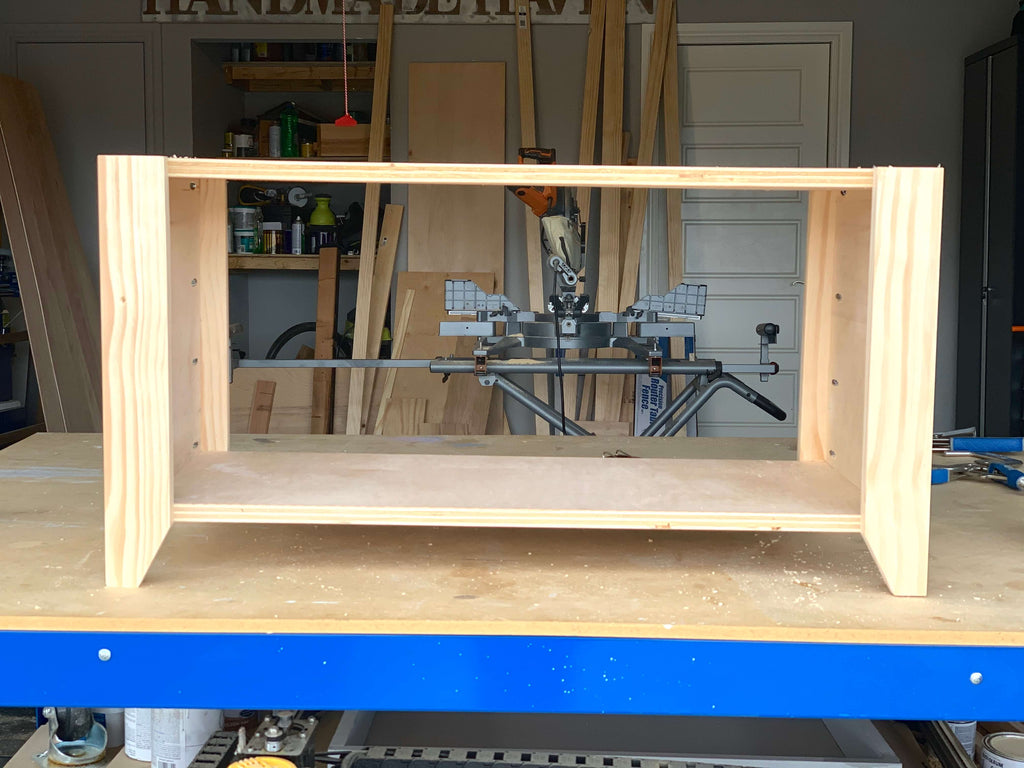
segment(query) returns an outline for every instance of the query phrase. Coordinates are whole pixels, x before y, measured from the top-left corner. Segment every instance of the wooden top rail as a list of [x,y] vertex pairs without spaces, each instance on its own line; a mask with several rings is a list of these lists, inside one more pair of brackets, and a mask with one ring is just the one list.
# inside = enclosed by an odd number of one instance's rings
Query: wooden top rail
[[455,164],[288,161],[249,159],[213,159],[172,157],[167,160],[168,175],[173,178],[319,182],[326,183],[372,183],[479,185],[500,185],[521,184],[590,187],[669,188],[701,188],[763,190],[872,189],[874,184],[874,169],[800,168],[709,168],[703,167]]

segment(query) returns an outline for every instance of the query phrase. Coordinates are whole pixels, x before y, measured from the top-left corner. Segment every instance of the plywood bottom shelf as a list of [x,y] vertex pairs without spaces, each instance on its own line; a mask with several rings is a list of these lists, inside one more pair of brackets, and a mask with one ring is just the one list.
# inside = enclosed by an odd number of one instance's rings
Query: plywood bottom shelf
[[860,530],[859,496],[854,486],[825,464],[736,460],[568,458],[556,474],[545,457],[249,452],[205,453],[179,472],[175,486],[174,520],[188,522],[272,522],[509,527],[856,532]]

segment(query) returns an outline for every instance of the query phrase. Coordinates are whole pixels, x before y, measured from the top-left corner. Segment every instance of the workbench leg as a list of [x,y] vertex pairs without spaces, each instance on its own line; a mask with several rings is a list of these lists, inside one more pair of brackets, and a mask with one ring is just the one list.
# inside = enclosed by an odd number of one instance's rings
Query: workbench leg
[[868,341],[862,494],[862,534],[893,594],[919,597],[926,594],[930,503],[930,480],[942,208],[943,169],[876,168],[874,184],[867,324]]
[[172,465],[169,318],[169,216],[166,159],[162,157],[102,157],[98,158],[100,269],[102,324],[105,532],[106,585],[118,587],[138,587],[171,525]]

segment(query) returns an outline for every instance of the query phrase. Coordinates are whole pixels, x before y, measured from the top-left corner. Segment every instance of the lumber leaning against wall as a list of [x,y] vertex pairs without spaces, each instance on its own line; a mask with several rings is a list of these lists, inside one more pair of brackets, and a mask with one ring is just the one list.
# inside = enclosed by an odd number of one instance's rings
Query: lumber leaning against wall
[[46,428],[52,432],[99,432],[101,428],[100,391],[100,315],[97,289],[88,268],[39,98],[30,84],[0,74],[0,201],[10,237],[15,268],[18,278]]

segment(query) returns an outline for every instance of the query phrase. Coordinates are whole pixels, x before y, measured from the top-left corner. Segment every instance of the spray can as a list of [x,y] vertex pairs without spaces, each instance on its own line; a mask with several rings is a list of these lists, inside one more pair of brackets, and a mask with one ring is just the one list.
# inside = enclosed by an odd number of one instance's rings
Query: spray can
[[222,710],[172,709],[157,709],[153,711],[152,732],[152,751],[151,764],[152,768],[187,768],[211,735],[222,726]]
[[300,216],[297,215],[291,229],[291,253],[294,255],[300,255],[303,253],[304,231],[304,226]]
[[126,708],[124,714],[125,740],[125,751],[128,757],[133,759],[147,762],[151,761],[151,739],[152,709]]

